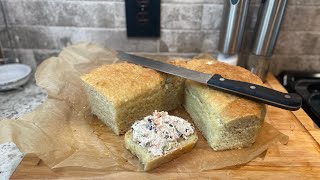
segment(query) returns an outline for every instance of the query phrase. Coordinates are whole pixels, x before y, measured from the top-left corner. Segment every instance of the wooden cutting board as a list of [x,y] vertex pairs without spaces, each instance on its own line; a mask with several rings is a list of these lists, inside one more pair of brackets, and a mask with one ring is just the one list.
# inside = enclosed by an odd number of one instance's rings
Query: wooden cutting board
[[[149,173],[135,172],[128,172],[132,178],[142,179],[163,179],[169,176],[175,179],[189,178],[208,179],[216,178],[221,179],[229,179],[233,178],[248,179],[320,179],[320,131],[306,113],[301,109],[297,111],[293,112],[273,107],[268,107],[268,122],[283,133],[289,136],[289,141],[287,145],[283,145],[279,143],[273,145],[263,154],[245,165],[215,170],[207,171],[199,173],[162,173],[158,171]],[[94,171],[80,171],[74,170],[62,171],[52,171],[36,157],[32,156],[26,156],[13,174],[11,179],[116,179],[127,179],[121,172],[113,171],[114,172]],[[285,90],[272,74],[268,74],[266,85],[280,91],[286,92]]]

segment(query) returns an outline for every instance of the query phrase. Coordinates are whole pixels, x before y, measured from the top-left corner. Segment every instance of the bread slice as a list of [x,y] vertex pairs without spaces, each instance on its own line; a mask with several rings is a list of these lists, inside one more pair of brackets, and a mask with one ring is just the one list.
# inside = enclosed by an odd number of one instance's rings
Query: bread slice
[[81,77],[91,108],[92,113],[98,116],[98,118],[111,128],[116,135],[124,134],[129,128],[135,120],[140,119],[153,112],[155,109],[168,111],[174,109],[183,103],[183,87],[184,80],[178,77],[172,76],[133,64],[125,63],[114,64],[104,65]]
[[[204,136],[211,147],[215,150],[223,150],[247,147],[254,143],[257,134],[263,123],[266,112],[266,107],[264,104],[258,103],[232,95],[219,91],[208,88],[207,86],[193,81],[187,80],[185,83],[185,101],[184,106],[186,110],[192,118],[195,124]],[[226,78],[230,79],[243,81],[258,84],[263,84],[259,78],[248,71],[240,67],[228,65],[214,60],[203,59],[201,60],[193,60],[185,63],[183,66],[190,69],[210,74],[219,74]]]
[[192,150],[196,143],[198,139],[196,133],[188,137],[188,139],[181,142],[179,147],[170,151],[166,154],[162,156],[154,156],[144,148],[135,142],[133,141],[132,134],[132,129],[125,134],[125,146],[133,155],[137,156],[140,161],[143,165],[143,169],[144,171],[148,171],[153,169],[182,155],[183,154],[188,152]]

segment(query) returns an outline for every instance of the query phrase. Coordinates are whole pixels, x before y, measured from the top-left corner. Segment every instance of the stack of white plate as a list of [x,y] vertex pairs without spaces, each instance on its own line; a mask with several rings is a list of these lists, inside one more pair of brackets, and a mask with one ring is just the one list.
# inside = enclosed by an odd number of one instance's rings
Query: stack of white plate
[[5,91],[18,88],[19,87],[27,83],[30,77],[32,71],[30,67],[26,65],[22,64],[7,64],[3,65],[0,65],[0,91]]

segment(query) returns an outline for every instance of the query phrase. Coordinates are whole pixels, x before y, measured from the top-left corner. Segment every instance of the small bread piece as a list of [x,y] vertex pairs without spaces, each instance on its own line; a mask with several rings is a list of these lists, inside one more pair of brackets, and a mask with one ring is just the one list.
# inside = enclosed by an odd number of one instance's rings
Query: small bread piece
[[[247,147],[254,143],[256,136],[264,121],[266,111],[266,107],[264,104],[255,102],[219,91],[208,88],[207,86],[193,81],[187,80],[185,83],[185,101],[184,106],[186,110],[192,118],[195,124],[202,133],[213,150],[224,150]],[[262,81],[258,77],[241,67],[228,65],[214,60],[203,59],[201,60],[193,60],[186,62],[183,66],[190,69],[210,74],[219,74],[224,77],[229,79],[243,81],[261,85]]]
[[[125,135],[125,146],[133,155],[137,156],[140,161],[143,165],[143,170],[148,171],[153,169],[159,166],[164,163],[168,162],[192,150],[196,143],[198,139],[197,135],[193,128],[189,126],[192,130],[188,136],[183,135],[184,138],[180,137],[179,138],[174,146],[165,146],[168,150],[163,150],[163,147],[159,147],[156,145],[164,146],[160,144],[163,143],[161,137],[154,137],[155,134],[150,134],[151,131],[158,130],[158,135],[167,131],[163,129],[163,124],[167,125],[167,123],[159,123],[158,127],[153,124],[154,120],[152,119],[147,123],[147,119],[151,117],[149,116],[145,118],[146,124],[142,124],[148,127],[154,127],[149,130],[147,129],[137,129],[139,131],[144,133],[142,134],[137,134],[138,138],[133,136],[133,131],[137,131],[134,127],[129,131]],[[180,128],[178,128],[171,125],[164,128],[171,128],[176,130]],[[179,129],[184,131],[186,126]],[[153,140],[147,139],[153,136]],[[154,147],[150,147],[152,143]],[[170,117],[178,118],[174,116]],[[171,136],[170,132],[168,136]],[[142,123],[141,122],[136,123]]]
[[123,134],[128,130],[135,120],[141,119],[155,110],[155,109],[168,111],[174,109],[183,103],[183,87],[184,79],[158,72],[157,71],[133,64],[127,63],[119,63],[115,64],[104,65],[99,67],[88,74],[81,76],[86,93],[87,94],[92,113],[96,115],[101,120],[112,129],[114,133],[118,135]]
[[173,150],[162,156],[154,156],[149,152],[138,144],[133,141],[132,138],[132,130],[129,130],[125,135],[125,146],[133,155],[137,156],[140,161],[144,166],[144,171],[148,171],[160,166],[160,165],[173,160],[174,159],[182,155],[183,154],[188,152],[192,150],[196,143],[198,138],[196,134],[195,134],[191,136],[186,140],[182,142],[181,143],[178,149]]

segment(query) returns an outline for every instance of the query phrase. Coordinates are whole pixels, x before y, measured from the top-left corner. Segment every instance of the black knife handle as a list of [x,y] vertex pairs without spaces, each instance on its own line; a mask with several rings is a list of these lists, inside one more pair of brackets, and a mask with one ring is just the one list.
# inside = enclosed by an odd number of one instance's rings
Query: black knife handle
[[224,78],[220,75],[216,74],[217,75],[213,75],[211,79],[207,81],[207,85],[211,88],[224,91],[230,93],[249,99],[274,106],[284,109],[291,110],[298,110],[301,106],[302,102],[302,98],[298,94],[292,93],[284,93],[268,88],[258,85],[250,83],[232,80]]

